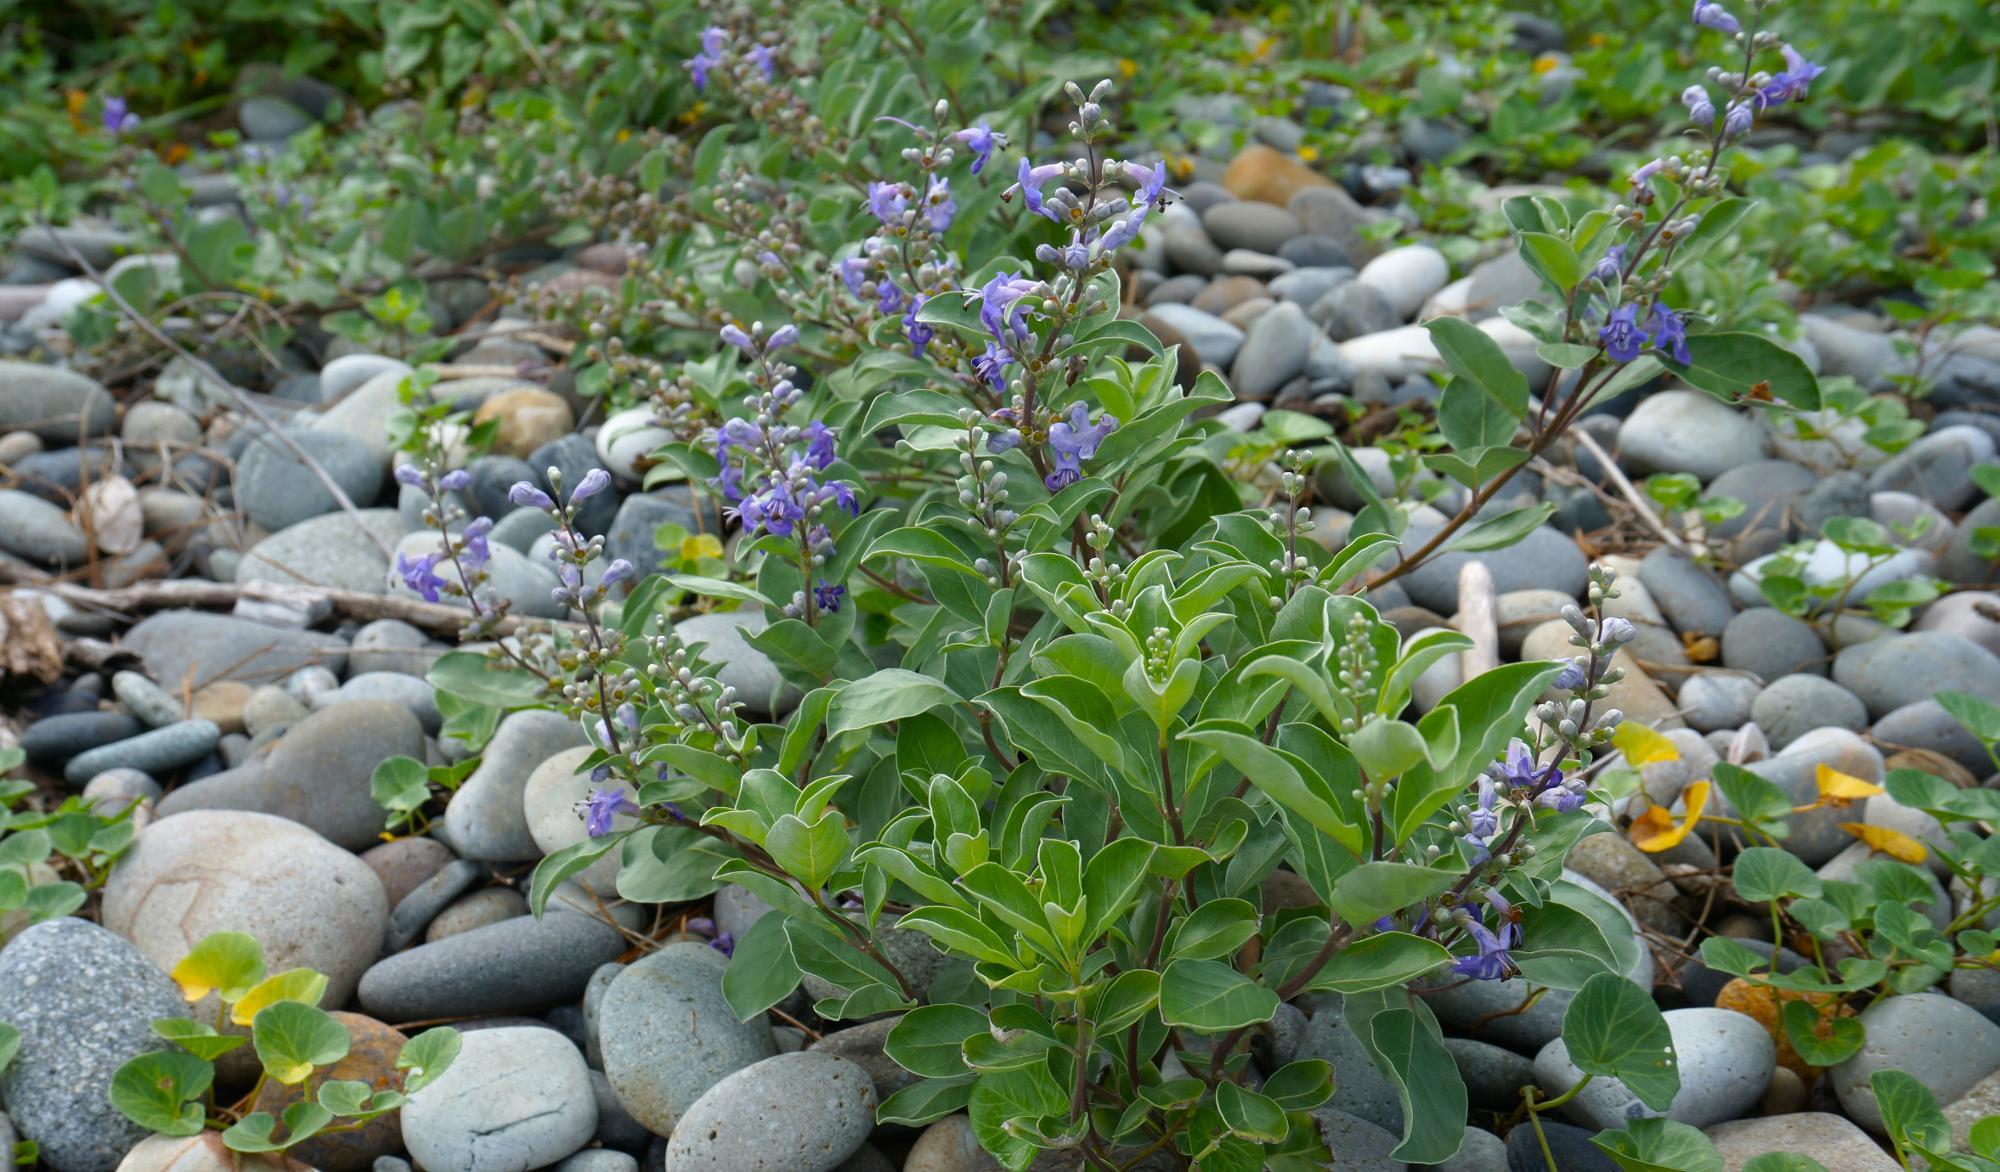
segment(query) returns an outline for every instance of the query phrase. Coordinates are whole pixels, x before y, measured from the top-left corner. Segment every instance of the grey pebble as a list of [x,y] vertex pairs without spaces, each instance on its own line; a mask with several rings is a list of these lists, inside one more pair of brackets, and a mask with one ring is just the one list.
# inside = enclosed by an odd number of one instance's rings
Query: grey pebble
[[117,767],[133,768],[155,775],[166,773],[197,761],[215,749],[220,737],[220,729],[208,720],[189,720],[149,731],[132,738],[92,749],[70,760],[64,771],[65,780],[79,786],[100,772]]

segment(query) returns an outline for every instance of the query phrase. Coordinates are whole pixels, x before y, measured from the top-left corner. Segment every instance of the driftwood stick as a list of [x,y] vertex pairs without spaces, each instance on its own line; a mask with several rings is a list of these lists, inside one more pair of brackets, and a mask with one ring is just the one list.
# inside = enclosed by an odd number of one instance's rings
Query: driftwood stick
[[1467,682],[1500,665],[1495,586],[1489,567],[1476,560],[1468,560],[1460,570],[1458,588],[1458,611],[1453,625],[1474,642],[1460,653],[1461,678]]
[[1569,432],[1574,441],[1597,459],[1616,488],[1638,514],[1642,521],[1667,544],[1684,554],[1690,553],[1688,545],[1659,517],[1645,497],[1619,468],[1615,461],[1585,429],[1578,427]]
[[[232,608],[241,600],[274,602],[323,602],[339,613],[360,620],[397,619],[439,635],[454,636],[473,618],[469,610],[442,603],[429,603],[420,599],[327,588],[269,582],[221,583],[198,579],[180,579],[148,582],[117,589],[98,589],[54,581],[30,583],[27,588],[47,592],[79,608],[121,615],[144,611],[181,608]],[[495,634],[509,635],[524,626],[548,621],[508,616],[498,624]],[[577,624],[555,623],[566,628]]]

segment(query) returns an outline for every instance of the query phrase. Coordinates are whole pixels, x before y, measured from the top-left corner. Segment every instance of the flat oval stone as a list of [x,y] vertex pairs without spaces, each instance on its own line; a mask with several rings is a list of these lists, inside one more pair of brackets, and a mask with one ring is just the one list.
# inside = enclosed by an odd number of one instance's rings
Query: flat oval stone
[[144,726],[131,716],[121,712],[91,711],[48,716],[27,727],[21,734],[20,746],[30,761],[43,765],[59,765],[91,749],[132,738],[144,731]]
[[585,1060],[571,1043],[556,1031],[527,1026],[465,1031],[459,1056],[435,1081],[415,1093],[401,1111],[402,1136],[411,1157],[427,1172],[525,1172],[557,1163],[589,1142],[596,1128],[596,1110]]
[[609,923],[577,912],[552,907],[543,918],[519,917],[495,923],[381,959],[366,970],[359,983],[359,1002],[370,1015],[393,1022],[498,1014],[535,1013],[580,998],[594,970],[619,957],[627,948],[623,937]]
[[720,1080],[689,1108],[669,1140],[664,1165],[672,1172],[831,1172],[862,1146],[872,1129],[877,1101],[874,1084],[865,1070],[844,1058],[823,1052],[777,1054],[737,1071]]
[[445,835],[460,856],[495,861],[527,861],[541,858],[542,852],[530,830],[524,806],[524,791],[535,768],[564,750],[586,744],[580,724],[565,715],[544,709],[524,709],[504,717],[482,756],[481,764],[452,797],[444,818]]
[[295,822],[261,813],[229,810],[197,810],[159,819],[145,828],[104,886],[104,926],[133,941],[162,971],[172,967],[205,936],[223,929],[244,932],[259,939],[270,972],[309,966],[329,977],[325,1006],[337,1008],[347,1003],[364,968],[379,954],[388,912],[380,880],[366,864]]
[[133,768],[157,777],[195,762],[213,752],[220,738],[220,730],[212,721],[188,720],[149,731],[128,739],[94,748],[71,759],[64,770],[65,780],[80,786],[98,773],[114,768]]
[[693,1104],[726,1076],[777,1052],[764,1017],[740,1023],[721,992],[721,976],[728,962],[706,944],[686,941],[668,945],[619,971],[604,995],[596,1015],[605,1071],[617,1096],[634,1118],[658,1134],[670,1134]]

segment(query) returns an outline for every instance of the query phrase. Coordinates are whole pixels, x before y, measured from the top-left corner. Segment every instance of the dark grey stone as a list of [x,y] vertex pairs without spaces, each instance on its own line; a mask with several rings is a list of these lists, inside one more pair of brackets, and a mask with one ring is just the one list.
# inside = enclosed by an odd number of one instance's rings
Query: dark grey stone
[[1752,718],[1765,733],[1773,747],[1781,751],[1798,738],[1816,729],[1829,727],[1858,732],[1867,727],[1868,715],[1864,705],[1852,692],[1819,675],[1791,674],[1774,679],[1759,695],[1752,708]]
[[1475,1107],[1505,1112],[1520,1106],[1520,1089],[1534,1081],[1533,1063],[1530,1059],[1503,1047],[1472,1039],[1446,1038],[1444,1043],[1466,1085],[1470,1104]]
[[1724,665],[1735,670],[1751,672],[1768,683],[1785,676],[1804,673],[1824,677],[1828,671],[1827,650],[1818,633],[1804,621],[1769,607],[1756,607],[1737,614],[1728,621],[1722,633],[1721,646]]
[[64,508],[25,492],[0,488],[0,549],[42,564],[63,568],[83,564],[91,555],[91,545],[87,536],[71,522]]
[[[602,465],[591,439],[573,432],[536,448],[527,458],[536,483],[546,491],[553,491],[545,471],[551,467],[558,469],[564,485],[573,488],[590,472]],[[586,501],[577,514],[575,524],[585,535],[596,536],[607,532],[618,512],[621,496],[613,487]]]
[[1234,200],[1214,205],[1201,213],[1202,226],[1213,244],[1224,250],[1239,248],[1274,256],[1283,245],[1301,233],[1300,221],[1289,212],[1275,205],[1251,200]]
[[672,943],[626,967],[612,981],[599,1006],[599,1038],[607,1076],[615,1093],[633,1118],[657,1133],[672,1133],[692,1107],[723,1078],[777,1052],[766,1019],[760,1016],[747,1023],[738,1021],[723,996],[720,982],[727,963],[720,954],[699,941]]
[[449,863],[399,901],[390,914],[385,945],[386,952],[395,953],[415,942],[438,914],[488,874],[486,866],[469,859],[458,859]]
[[[1501,549],[1474,553],[1450,553],[1432,559],[1401,579],[1413,601],[1440,614],[1449,615],[1457,611],[1459,573],[1464,564],[1475,558],[1490,568],[1496,593],[1542,588],[1558,590],[1576,599],[1586,588],[1588,562],[1573,540],[1545,525],[1529,532],[1519,543]],[[1437,526],[1412,524],[1405,536],[1405,550],[1419,549],[1437,530]]]
[[109,432],[116,423],[116,402],[98,382],[81,374],[45,364],[0,359],[0,433],[27,429],[49,444],[74,444],[80,436],[96,436]]
[[670,1137],[664,1164],[678,1172],[831,1172],[863,1145],[872,1129],[878,1098],[868,1073],[847,1060],[831,1054],[806,1052],[774,1055],[725,1076],[689,1108]]
[[1721,635],[1736,610],[1726,587],[1711,574],[1671,547],[1660,545],[1641,560],[1639,577],[1676,631],[1681,634]]
[[1346,248],[1337,239],[1327,236],[1313,234],[1296,236],[1284,242],[1275,254],[1302,269],[1350,267],[1353,263]]
[[[237,464],[237,502],[254,522],[275,531],[336,510],[341,507],[319,478],[285,443],[267,434],[252,437]],[[382,457],[367,443],[339,431],[316,429],[293,432],[288,437],[320,466],[358,508],[373,505],[387,475]]]
[[627,559],[642,576],[666,570],[668,554],[656,545],[656,532],[663,524],[675,524],[692,534],[699,532],[720,533],[720,516],[704,501],[699,512],[693,492],[684,485],[675,485],[629,496],[623,501],[606,533],[606,552],[610,557]]
[[[1543,1119],[1541,1126],[1556,1167],[1563,1172],[1620,1172],[1620,1166],[1591,1141],[1594,1133],[1584,1128]],[[1525,1124],[1513,1128],[1506,1138],[1507,1172],[1549,1172],[1549,1162],[1544,1158],[1533,1127]]]
[[346,643],[337,636],[289,628],[282,628],[232,616],[193,611],[164,611],[142,620],[127,633],[122,643],[145,659],[149,674],[172,691],[186,683],[196,688],[223,678],[259,682],[279,680],[302,667],[323,664],[337,673],[345,664]]
[[597,918],[566,910],[551,910],[543,917],[514,917],[383,958],[362,974],[357,997],[365,1012],[386,1022],[497,1014],[535,1013],[579,998],[593,971],[625,951],[625,940],[613,926]]
[[83,752],[139,735],[145,729],[141,723],[123,712],[91,711],[45,717],[22,731],[20,745],[30,761],[43,765],[60,765]]
[[1878,719],[1870,731],[1871,737],[1890,751],[1899,748],[1916,748],[1936,752],[1957,762],[1978,776],[1993,770],[1993,762],[1982,743],[1954,718],[1935,699],[1924,699],[1895,709]]
[[62,918],[27,927],[0,951],[0,1019],[21,1033],[21,1048],[0,1076],[0,1095],[19,1134],[41,1146],[41,1165],[64,1172],[114,1172],[128,1150],[149,1134],[112,1107],[106,1094],[114,1071],[133,1057],[167,1047],[151,1030],[152,1019],[183,1016],[187,1009],[174,983],[125,939],[82,919]]
[[33,453],[13,462],[9,467],[10,478],[20,490],[67,509],[87,484],[124,474],[126,470],[112,450],[94,447],[68,447]]

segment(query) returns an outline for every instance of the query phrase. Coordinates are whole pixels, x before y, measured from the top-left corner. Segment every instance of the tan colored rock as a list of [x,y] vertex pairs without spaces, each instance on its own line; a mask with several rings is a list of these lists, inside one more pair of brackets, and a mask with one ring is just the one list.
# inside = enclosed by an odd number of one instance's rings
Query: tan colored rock
[[184,1137],[153,1135],[135,1146],[117,1166],[117,1172],[313,1172],[308,1165],[277,1153],[242,1154],[230,1151],[224,1144],[219,1131],[205,1131],[194,1136]]
[[1716,1007],[1735,1011],[1755,1019],[1772,1037],[1776,1046],[1777,1063],[1807,1081],[1815,1079],[1821,1069],[1809,1065],[1794,1049],[1782,1025],[1783,1005],[1794,1000],[1802,1000],[1814,1006],[1821,1014],[1823,1025],[1817,1032],[1830,1036],[1830,1025],[1823,1020],[1830,1011],[1840,1016],[1853,1016],[1851,1006],[1841,1005],[1833,995],[1774,989],[1769,986],[1754,984],[1742,978],[1735,978],[1726,984],[1717,995]]
[[1803,1112],[1764,1118],[1737,1120],[1712,1126],[1705,1133],[1722,1155],[1724,1172],[1740,1172],[1751,1159],[1767,1153],[1786,1152],[1809,1156],[1828,1169],[1843,1172],[1898,1172],[1901,1166],[1859,1128],[1841,1116],[1818,1112]]
[[474,426],[493,420],[499,421],[492,448],[495,453],[525,457],[539,447],[569,433],[575,422],[573,413],[565,400],[552,392],[535,387],[524,386],[499,392],[487,399],[474,414]]
[[211,720],[223,733],[241,733],[245,731],[244,711],[254,690],[247,683],[233,680],[223,680],[206,685],[195,692],[192,698],[190,718]]
[[[316,1095],[320,1086],[329,1081],[352,1080],[367,1083],[372,1090],[397,1089],[401,1083],[394,1064],[408,1036],[385,1024],[361,1014],[335,1011],[331,1016],[347,1029],[352,1043],[348,1055],[332,1065],[317,1069],[298,1088],[266,1081],[253,1107],[277,1116],[306,1094]],[[357,1129],[321,1133],[288,1150],[294,1158],[324,1172],[352,1172],[371,1167],[376,1157],[396,1154],[402,1149],[399,1112],[388,1112]]]
[[[1620,709],[1626,718],[1660,730],[1682,728],[1683,721],[1675,704],[1625,649],[1621,648],[1613,657],[1612,666],[1624,670],[1624,677],[1609,687],[1609,695],[1597,704],[1595,710],[1601,712],[1611,708]],[[1521,660],[1562,660],[1576,657],[1581,651],[1569,642],[1573,632],[1565,621],[1547,622],[1531,631],[1522,642]],[[1553,699],[1557,694],[1551,688],[1549,695]]]
[[1222,178],[1223,186],[1240,199],[1254,200],[1284,206],[1296,192],[1304,188],[1333,186],[1331,180],[1271,147],[1259,143],[1245,148],[1231,161]]
[[1677,904],[1678,891],[1664,876],[1656,862],[1623,835],[1615,831],[1590,835],[1578,841],[1565,864],[1618,896],[1643,925],[1670,936],[1684,935],[1689,924]]

